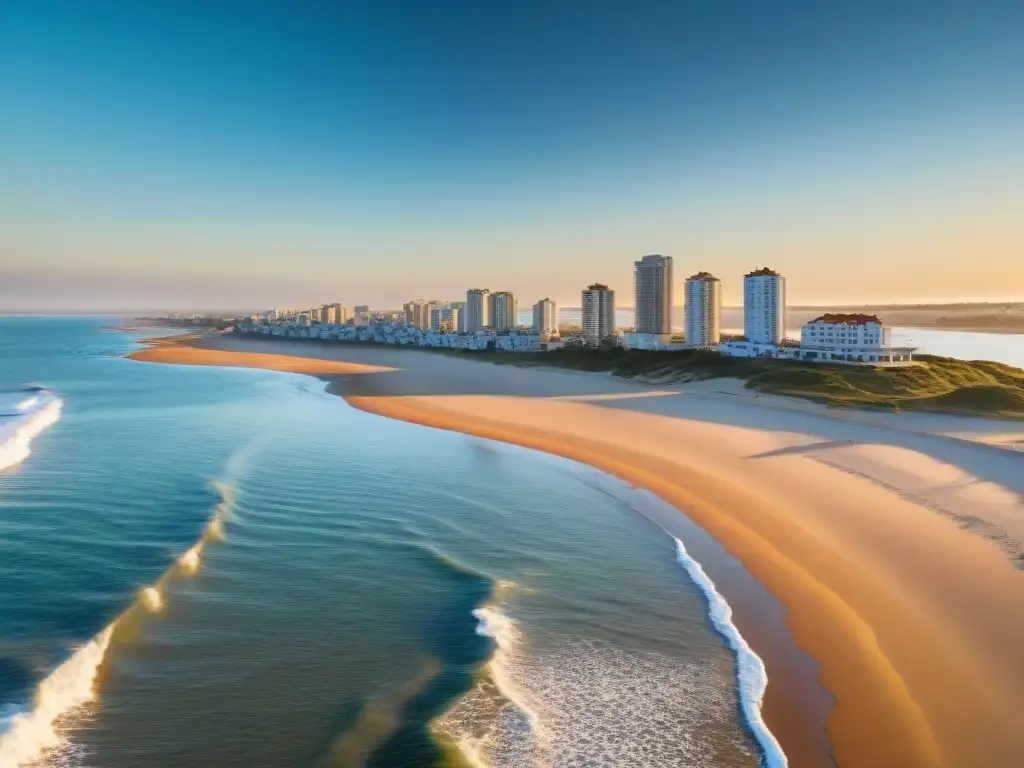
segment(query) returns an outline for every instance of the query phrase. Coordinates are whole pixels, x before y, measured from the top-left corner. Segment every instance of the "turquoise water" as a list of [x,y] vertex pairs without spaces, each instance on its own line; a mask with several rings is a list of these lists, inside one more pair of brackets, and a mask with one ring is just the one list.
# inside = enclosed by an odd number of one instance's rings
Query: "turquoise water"
[[359,413],[306,377],[262,371],[156,366],[116,357],[135,346],[133,335],[104,330],[113,318],[0,318],[0,392],[41,384],[62,400],[61,418],[32,440],[28,457],[0,472],[0,765],[129,766],[424,766],[460,762],[482,765],[758,765],[758,748],[741,716],[735,656],[708,619],[708,600],[681,566],[675,541],[636,510],[624,485],[559,458]]

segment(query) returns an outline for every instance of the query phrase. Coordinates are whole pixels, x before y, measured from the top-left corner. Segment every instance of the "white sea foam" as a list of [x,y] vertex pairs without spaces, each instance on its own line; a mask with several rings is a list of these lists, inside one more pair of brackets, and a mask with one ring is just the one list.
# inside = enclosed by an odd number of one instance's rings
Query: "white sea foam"
[[197,544],[181,555],[178,559],[178,564],[185,573],[194,573],[199,569],[201,558],[200,545]]
[[162,594],[159,587],[149,587],[142,590],[141,595],[142,602],[146,609],[153,613],[157,613],[162,610],[164,603]]
[[676,538],[677,558],[692,580],[704,594],[708,602],[710,618],[717,631],[724,637],[736,656],[737,684],[741,708],[747,725],[762,751],[762,761],[766,768],[784,768],[789,763],[780,745],[763,720],[761,710],[762,701],[767,687],[767,674],[762,660],[750,647],[732,621],[732,610],[698,562],[689,556],[683,543]]
[[57,728],[58,721],[95,697],[95,679],[117,626],[131,614],[141,609],[155,614],[161,612],[165,605],[164,586],[175,572],[189,574],[197,572],[202,551],[210,540],[223,538],[223,522],[231,513],[234,489],[230,484],[216,482],[214,486],[221,496],[208,525],[198,541],[178,558],[175,565],[168,569],[155,584],[140,591],[137,601],[91,641],[76,651],[38,685],[31,709],[0,710],[0,768],[18,768],[35,764],[50,750],[68,748]]
[[38,393],[26,398],[22,397],[15,404],[10,414],[0,417],[0,471],[21,463],[30,455],[30,446],[33,439],[60,419],[63,404],[60,397],[41,389]]
[[495,639],[495,652],[472,689],[431,725],[438,735],[451,741],[471,765],[483,767],[583,766],[598,768],[628,765],[640,768],[674,765],[686,768],[706,768],[720,754],[756,756],[748,739],[729,728],[736,709],[736,692],[723,684],[721,661],[673,657],[648,650],[620,648],[595,640],[549,637],[537,646],[523,631],[520,621],[510,615],[508,606],[491,604],[474,612],[480,622],[476,633]]
[[96,674],[107,650],[113,629],[112,624],[74,653],[41,682],[37,690],[33,708],[29,711],[17,713],[8,719],[6,729],[0,735],[0,767],[15,768],[36,762],[47,750],[60,746],[62,739],[54,726],[59,718],[74,708],[93,700]]

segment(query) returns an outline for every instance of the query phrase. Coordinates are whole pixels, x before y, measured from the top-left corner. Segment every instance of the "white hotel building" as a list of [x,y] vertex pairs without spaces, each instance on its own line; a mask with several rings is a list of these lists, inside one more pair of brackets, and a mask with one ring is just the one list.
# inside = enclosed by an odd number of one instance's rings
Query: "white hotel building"
[[802,326],[799,356],[801,360],[885,364],[904,364],[912,361],[913,347],[892,347],[890,331],[877,316],[862,314],[838,314],[826,313]]
[[691,348],[712,348],[718,346],[720,338],[721,296],[720,281],[707,272],[700,272],[685,280],[685,306],[684,313],[686,345]]
[[748,273],[744,277],[744,338],[753,344],[781,344],[786,332],[786,292],[785,277],[767,267]]

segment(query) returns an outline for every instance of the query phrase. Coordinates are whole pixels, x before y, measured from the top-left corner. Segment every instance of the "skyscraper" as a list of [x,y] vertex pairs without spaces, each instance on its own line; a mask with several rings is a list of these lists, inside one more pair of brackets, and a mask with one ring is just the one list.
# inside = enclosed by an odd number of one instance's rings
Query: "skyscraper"
[[466,321],[466,309],[467,303],[464,301],[457,301],[453,302],[449,302],[448,306],[457,311],[457,322],[454,330],[460,333],[464,333],[466,329],[465,327]]
[[490,324],[489,309],[489,297],[490,291],[486,289],[471,289],[467,291],[465,329],[466,333],[473,333],[488,328]]
[[744,335],[748,341],[756,343],[773,344],[780,344],[785,336],[786,328],[786,310],[785,277],[766,267],[747,273],[744,277]]
[[557,308],[555,303],[549,298],[544,298],[537,302],[533,308],[533,329],[536,333],[543,334],[556,334],[558,331]]
[[687,279],[685,287],[685,330],[686,344],[692,347],[705,348],[717,345],[720,340],[721,297],[719,280],[707,272],[700,272]]
[[614,292],[605,285],[601,284],[592,284],[586,289],[582,291],[582,319],[584,331],[584,340],[589,344],[595,346],[599,344],[601,340],[613,333],[615,328],[615,311]]
[[637,333],[671,336],[671,315],[673,303],[673,257],[657,255],[649,255],[634,263],[635,324]]
[[489,298],[489,324],[492,330],[499,331],[513,330],[518,324],[518,304],[512,292],[501,291],[491,294]]
[[428,330],[431,326],[431,312],[432,308],[431,304],[422,299],[418,299],[408,302],[403,305],[403,309],[406,323],[422,330]]

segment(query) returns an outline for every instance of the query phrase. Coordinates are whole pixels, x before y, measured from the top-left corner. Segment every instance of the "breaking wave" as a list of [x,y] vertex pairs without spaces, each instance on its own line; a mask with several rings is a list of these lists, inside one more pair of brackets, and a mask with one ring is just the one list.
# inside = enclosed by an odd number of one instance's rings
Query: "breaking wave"
[[[746,736],[737,730],[734,736],[724,735],[736,715],[736,691],[721,685],[720,667],[713,661],[675,657],[650,650],[626,649],[588,638],[547,636],[539,627],[527,634],[523,621],[515,617],[512,604],[498,598],[506,583],[487,604],[476,609],[477,633],[495,641],[492,653],[470,690],[430,725],[438,741],[452,745],[471,766],[585,766],[597,768],[627,765],[640,767],[674,765],[696,768],[714,763],[718,755],[747,755],[752,761],[760,757]],[[786,762],[764,762],[774,768]]]
[[31,707],[10,715],[0,722],[0,767],[11,768],[33,764],[51,750],[60,748],[64,742],[60,732],[61,721],[74,714],[76,710],[94,700],[96,693],[96,680],[111,642],[130,635],[144,613],[158,614],[165,608],[167,584],[173,579],[195,574],[200,567],[202,554],[210,542],[224,539],[224,522],[230,518],[234,505],[234,487],[226,482],[214,482],[210,485],[221,496],[199,539],[166,570],[154,584],[141,588],[135,602],[91,640],[79,648],[38,685]]
[[31,388],[18,392],[0,394],[0,471],[21,463],[30,455],[30,445],[33,439],[60,419],[63,403],[61,399],[52,393],[42,388]]
[[762,752],[762,763],[768,768],[786,768],[787,759],[780,745],[763,720],[761,712],[761,705],[767,686],[767,674],[762,660],[750,647],[732,621],[732,610],[728,603],[717,590],[713,582],[706,574],[701,565],[688,554],[684,544],[676,538],[677,559],[692,580],[704,594],[708,604],[710,617],[715,628],[724,638],[736,656],[737,684],[741,708],[746,724]]

